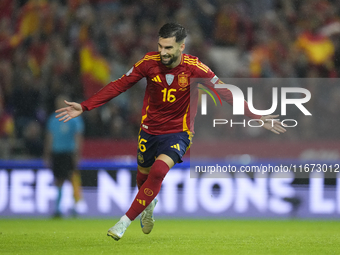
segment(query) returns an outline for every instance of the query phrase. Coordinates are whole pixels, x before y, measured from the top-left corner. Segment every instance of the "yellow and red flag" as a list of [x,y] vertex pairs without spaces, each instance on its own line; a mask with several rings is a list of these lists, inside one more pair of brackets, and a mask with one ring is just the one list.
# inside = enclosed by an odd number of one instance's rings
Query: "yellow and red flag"
[[80,51],[80,68],[83,85],[84,90],[84,94],[86,98],[90,97],[108,83],[110,79],[110,67],[108,61],[102,56],[99,53],[89,41],[83,45]]

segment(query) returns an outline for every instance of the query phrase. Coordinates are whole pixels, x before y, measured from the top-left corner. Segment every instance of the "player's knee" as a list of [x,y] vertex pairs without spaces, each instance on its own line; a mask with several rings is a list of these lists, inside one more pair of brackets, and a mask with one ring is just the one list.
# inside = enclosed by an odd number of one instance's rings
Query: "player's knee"
[[168,165],[164,162],[160,160],[156,160],[151,169],[149,175],[149,177],[152,181],[157,182],[162,182],[169,170],[169,169]]
[[162,182],[164,179],[166,175],[166,173],[159,172],[157,171],[152,171],[154,172],[150,173],[148,179],[149,177],[152,181],[157,182]]

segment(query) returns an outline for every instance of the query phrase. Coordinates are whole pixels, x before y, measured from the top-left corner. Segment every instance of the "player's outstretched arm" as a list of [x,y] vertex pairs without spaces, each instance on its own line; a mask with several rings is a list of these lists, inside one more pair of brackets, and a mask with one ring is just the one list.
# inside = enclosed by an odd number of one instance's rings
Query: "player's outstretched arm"
[[284,126],[280,121],[276,119],[279,115],[265,115],[267,116],[262,116],[261,119],[264,122],[263,127],[268,130],[276,134],[285,133],[286,131],[286,129],[282,126]]
[[73,118],[75,118],[79,116],[83,112],[82,108],[80,104],[75,102],[69,102],[65,100],[63,101],[69,106],[62,108],[61,108],[55,111],[55,112],[60,114],[56,115],[56,118],[59,118],[59,121],[63,121],[66,122]]

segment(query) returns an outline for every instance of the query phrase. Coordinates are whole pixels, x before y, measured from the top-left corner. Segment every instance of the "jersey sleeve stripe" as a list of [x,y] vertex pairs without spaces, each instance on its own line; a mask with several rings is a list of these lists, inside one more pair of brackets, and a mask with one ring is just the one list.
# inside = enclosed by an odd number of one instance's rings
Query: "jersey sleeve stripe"
[[197,61],[199,60],[195,58],[191,58],[187,56],[184,56],[184,62],[188,64],[197,66],[198,67],[202,70],[206,72],[206,74],[209,70],[209,68],[207,66],[200,62]]
[[160,61],[160,55],[158,54],[154,55],[149,56],[149,55],[144,56],[144,58],[139,61],[135,64],[135,67],[139,66],[143,61],[153,60],[158,61]]
[[183,62],[186,63],[190,65],[194,65],[195,66],[207,73],[208,73],[208,70],[207,70],[199,65],[200,64],[185,61]]
[[139,66],[144,60],[143,58],[142,60],[138,61],[135,65],[135,67]]
[[208,73],[208,70],[205,69],[197,65],[197,67],[204,71],[206,73]]
[[197,63],[197,59],[195,59],[185,58],[184,61],[190,62],[194,64],[195,63]]
[[205,65],[202,63],[198,63],[199,67],[200,66],[207,71],[210,69]]

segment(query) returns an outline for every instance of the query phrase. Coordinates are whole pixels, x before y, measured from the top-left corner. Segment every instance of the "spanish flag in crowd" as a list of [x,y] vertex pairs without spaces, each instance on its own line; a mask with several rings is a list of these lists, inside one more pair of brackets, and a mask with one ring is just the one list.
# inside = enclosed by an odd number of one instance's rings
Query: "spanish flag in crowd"
[[334,46],[331,40],[327,37],[320,34],[313,34],[309,32],[305,32],[298,37],[296,42],[295,44],[297,48],[303,51],[306,55],[310,63],[314,65],[323,65],[327,64],[331,60],[333,56],[335,51]]
[[269,52],[268,48],[263,45],[264,46],[259,46],[254,48],[251,52],[250,63],[250,72],[252,77],[256,78],[261,77],[262,73],[262,66],[265,61],[268,61],[269,57]]
[[110,79],[110,67],[108,61],[102,56],[99,53],[95,48],[92,43],[88,42],[83,44],[81,48],[79,56],[80,56],[80,67],[82,80],[84,91],[84,97],[88,98],[98,91],[108,83]]
[[25,6],[21,9],[19,19],[17,25],[17,30],[18,34],[24,38],[25,38],[32,35],[40,29],[40,27],[44,27],[44,25],[46,25],[45,19],[47,15],[49,8],[48,2],[45,0],[30,0],[24,5]]

